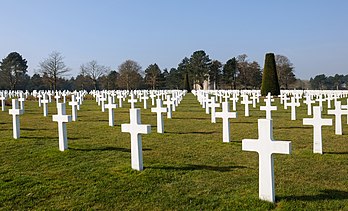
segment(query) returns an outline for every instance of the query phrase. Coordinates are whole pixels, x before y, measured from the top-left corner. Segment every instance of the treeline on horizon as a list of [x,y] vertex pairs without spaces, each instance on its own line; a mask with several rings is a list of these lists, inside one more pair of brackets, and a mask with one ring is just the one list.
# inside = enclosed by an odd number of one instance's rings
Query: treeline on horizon
[[[155,63],[148,66],[145,70],[135,61],[131,60],[127,60],[118,66],[117,70],[112,70],[112,68],[99,64],[94,60],[81,65],[79,73],[76,77],[67,77],[71,69],[65,65],[64,58],[61,53],[54,51],[46,58],[39,63],[38,72],[31,76],[27,75],[27,61],[18,52],[12,52],[0,62],[0,90],[85,90],[89,91],[94,89],[98,90],[109,90],[124,89],[128,90],[141,89],[185,89],[189,90],[205,87],[211,89],[260,89],[262,78],[262,69],[257,61],[249,61],[248,56],[244,54],[233,57],[224,63],[220,61],[212,59],[206,54],[204,50],[194,51],[190,57],[184,57],[176,68],[162,69]],[[287,57],[283,55],[275,55],[278,78],[281,89],[347,89],[348,79],[348,75],[325,76],[324,74],[318,75],[306,82],[296,78],[293,65]]]

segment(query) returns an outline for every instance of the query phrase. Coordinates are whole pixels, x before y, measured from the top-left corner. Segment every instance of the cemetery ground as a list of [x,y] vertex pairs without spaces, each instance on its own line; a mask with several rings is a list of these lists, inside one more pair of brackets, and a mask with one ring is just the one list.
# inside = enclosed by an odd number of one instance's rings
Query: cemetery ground
[[[347,117],[343,115],[343,136],[335,135],[334,126],[323,126],[323,154],[313,154],[313,126],[303,126],[302,119],[307,117],[305,104],[297,109],[297,120],[290,121],[290,107],[286,111],[276,98],[277,111],[272,112],[274,140],[288,140],[292,142],[292,154],[286,155],[274,154],[276,203],[272,204],[258,199],[258,153],[242,151],[242,139],[258,139],[258,131],[257,119],[265,117],[265,112],[259,110],[259,105],[264,105],[263,101],[255,108],[250,109],[250,117],[244,117],[244,106],[238,103],[238,119],[231,119],[231,143],[222,143],[222,120],[218,118],[215,124],[211,123],[211,119],[192,94],[187,94],[170,120],[164,115],[164,134],[156,134],[156,114],[147,109],[141,109],[142,124],[151,124],[152,134],[142,135],[143,145],[144,171],[131,170],[130,139],[129,133],[121,133],[121,124],[129,122],[129,104],[125,101],[123,107],[115,109],[115,127],[108,126],[108,111],[103,113],[95,101],[86,99],[78,112],[78,120],[67,124],[69,150],[62,152],[58,150],[58,140],[57,123],[52,121],[52,115],[57,113],[55,101],[49,104],[49,116],[45,117],[37,101],[25,101],[25,114],[20,116],[21,136],[17,141],[12,138],[12,117],[8,113],[9,106],[5,112],[0,112],[0,210],[45,209],[53,209],[150,210],[210,210],[214,209],[223,210],[265,210],[269,209],[290,210],[348,210],[348,126],[345,121]],[[324,109],[323,118],[335,118]],[[67,114],[71,114],[71,107],[67,105]],[[137,107],[142,108],[143,104],[138,102]]]

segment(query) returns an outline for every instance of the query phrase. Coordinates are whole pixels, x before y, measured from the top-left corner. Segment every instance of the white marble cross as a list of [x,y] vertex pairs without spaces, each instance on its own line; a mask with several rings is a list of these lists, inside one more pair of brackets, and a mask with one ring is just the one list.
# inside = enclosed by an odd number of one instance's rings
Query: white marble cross
[[24,94],[22,93],[20,93],[20,95],[18,99],[20,105],[20,109],[24,111],[24,103],[26,99],[25,98]]
[[314,106],[313,109],[313,118],[304,118],[303,121],[303,125],[313,125],[313,153],[318,153],[322,154],[322,126],[331,126],[332,124],[332,119],[325,119],[321,118],[321,110],[320,106]]
[[164,133],[164,125],[162,113],[163,113],[167,112],[168,108],[164,107],[162,107],[162,100],[160,99],[156,99],[156,106],[155,108],[151,108],[151,112],[153,112],[157,113],[157,133]]
[[105,112],[105,103],[107,99],[106,100],[106,96],[105,98],[103,93],[99,98],[100,104],[101,104],[101,108],[102,112]]
[[107,108],[109,112],[108,111],[109,117],[109,126],[113,127],[114,125],[114,111],[112,110],[117,108],[117,104],[114,104],[112,100],[112,98],[110,95],[108,98],[108,102],[109,103],[105,104],[105,108]]
[[132,104],[131,105],[131,109],[134,109],[135,108],[135,104],[137,101],[138,100],[134,98],[134,94],[132,92],[130,98],[132,98],[128,100],[128,103]]
[[45,94],[43,94],[43,100],[42,98],[41,102],[43,105],[43,113],[44,117],[47,117],[48,115],[48,106],[49,100],[47,99],[47,95]]
[[307,106],[307,115],[312,115],[312,106],[311,104],[315,103],[315,101],[311,99],[311,96],[307,94],[306,96],[305,94],[305,100],[303,101]]
[[19,104],[17,99],[12,99],[12,109],[9,109],[9,114],[13,116],[13,138],[16,139],[20,138],[20,122],[19,115],[21,115],[25,112],[19,108]]
[[259,156],[259,199],[271,202],[275,202],[275,196],[274,173],[274,166],[273,155],[274,153],[287,154],[291,153],[291,141],[273,141],[273,133],[272,120],[266,119],[258,119],[258,129],[259,139],[242,139],[242,150],[247,151],[254,151],[258,152]]
[[123,104],[122,104],[124,97],[123,99],[123,95],[119,94],[117,97],[119,100],[119,104],[118,104],[121,109],[123,106]]
[[277,110],[277,106],[272,106],[272,101],[271,97],[267,97],[269,98],[265,98],[264,100],[266,104],[265,106],[260,106],[260,110],[262,110],[266,111],[266,119],[272,119],[271,114],[271,112]]
[[216,112],[215,114],[216,118],[222,118],[223,122],[223,142],[230,142],[230,118],[237,118],[237,113],[235,112],[229,112],[229,103],[227,102],[223,102],[222,105],[222,112]]
[[151,125],[145,125],[141,124],[141,120],[140,109],[130,109],[130,123],[128,124],[122,124],[121,127],[121,131],[130,133],[131,137],[131,159],[132,169],[139,170],[137,171],[141,171],[143,170],[143,166],[142,145],[142,141],[141,134],[149,134],[151,131]]
[[77,121],[77,107],[79,103],[76,99],[76,97],[73,93],[71,96],[71,102],[69,102],[69,105],[72,106],[72,121]]
[[52,120],[58,122],[58,126],[59,144],[59,150],[62,151],[68,149],[67,132],[66,123],[73,121],[70,119],[72,119],[70,115],[66,115],[66,111],[65,104],[63,103],[58,103],[57,106],[57,113],[59,114],[52,116]]
[[173,103],[174,104],[171,100],[169,95],[166,96],[166,101],[164,101],[164,104],[167,105],[167,118],[171,119],[172,117],[172,104],[174,107]]
[[291,120],[296,120],[296,107],[299,107],[300,105],[300,103],[296,102],[296,98],[295,97],[291,97],[291,102],[286,104],[289,104],[287,105],[291,107]]
[[143,100],[143,108],[146,109],[148,108],[147,103],[147,101],[149,98],[146,93],[145,93],[143,97],[140,98]]
[[230,99],[232,102],[232,110],[235,111],[236,111],[237,107],[237,103],[239,99],[237,95],[237,94],[234,93]]
[[243,100],[242,99],[241,104],[244,104],[245,110],[244,108],[245,112],[245,116],[247,117],[251,116],[249,114],[249,104],[250,104],[253,102],[249,100],[249,96],[246,94],[242,96]]
[[5,111],[5,105],[6,97],[4,95],[6,94],[2,94],[0,97],[1,103],[2,111]]
[[342,135],[342,120],[341,116],[343,115],[347,115],[348,114],[348,110],[342,110],[341,105],[341,101],[337,101],[335,104],[335,109],[333,110],[327,110],[328,114],[335,115],[335,134],[338,135]]
[[211,111],[211,121],[212,123],[216,123],[216,108],[220,107],[220,104],[215,102],[215,97],[213,97],[215,96],[211,97],[211,101],[209,107],[210,105]]

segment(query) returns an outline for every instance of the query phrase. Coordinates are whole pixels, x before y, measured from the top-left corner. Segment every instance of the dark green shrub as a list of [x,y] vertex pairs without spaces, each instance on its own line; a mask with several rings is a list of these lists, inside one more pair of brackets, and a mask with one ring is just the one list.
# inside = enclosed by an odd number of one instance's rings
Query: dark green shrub
[[279,85],[277,73],[275,59],[275,55],[272,53],[267,53],[265,56],[265,61],[262,79],[261,94],[262,96],[266,96],[270,91],[271,95],[275,96],[280,94],[280,87]]

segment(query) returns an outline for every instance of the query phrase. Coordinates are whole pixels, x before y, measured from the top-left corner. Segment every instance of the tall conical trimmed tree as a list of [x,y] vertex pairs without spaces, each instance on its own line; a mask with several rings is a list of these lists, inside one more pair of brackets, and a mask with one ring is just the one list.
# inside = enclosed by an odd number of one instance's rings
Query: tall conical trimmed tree
[[271,95],[275,96],[280,94],[280,88],[278,80],[277,72],[276,68],[275,57],[274,53],[267,53],[265,56],[265,61],[262,79],[261,94],[262,96],[266,96],[270,91]]
[[184,89],[188,91],[189,92],[191,92],[191,88],[189,82],[189,78],[188,73],[185,73],[184,80]]

